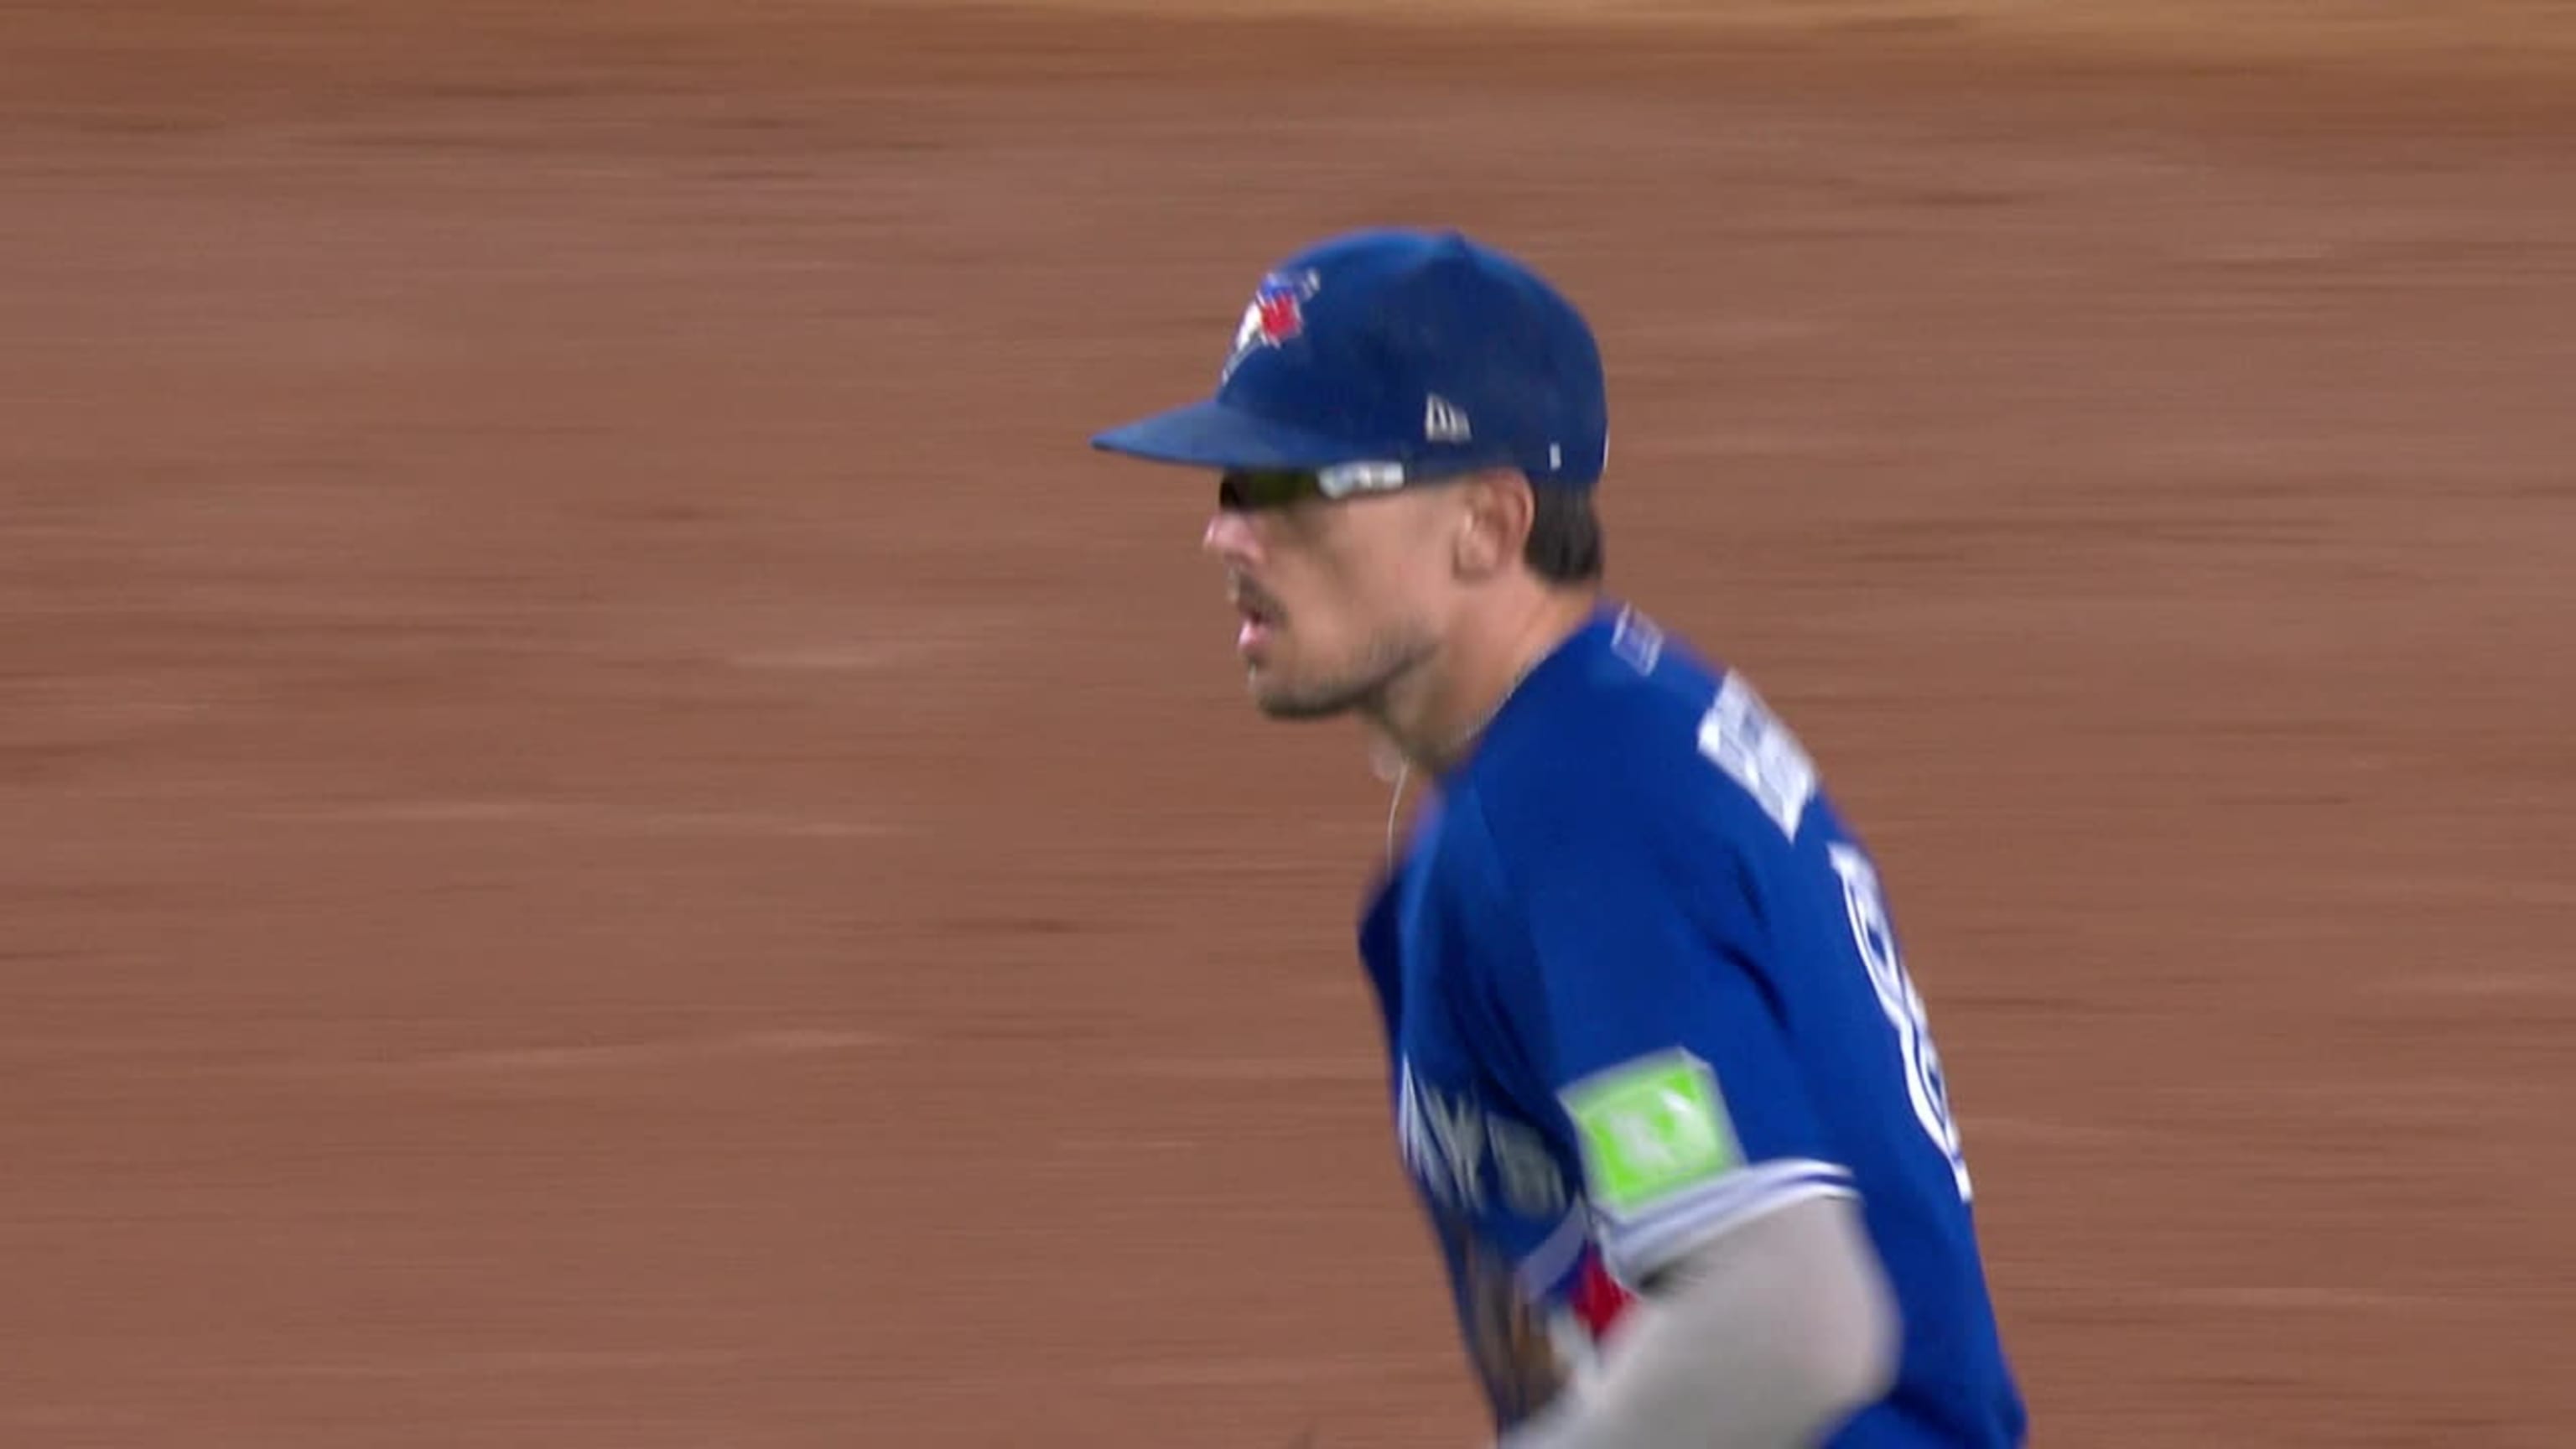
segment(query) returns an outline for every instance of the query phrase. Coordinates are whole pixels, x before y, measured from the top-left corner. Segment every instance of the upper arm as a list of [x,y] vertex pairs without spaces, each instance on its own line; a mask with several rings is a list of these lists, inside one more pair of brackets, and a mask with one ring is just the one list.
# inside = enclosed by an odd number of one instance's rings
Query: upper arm
[[1654,830],[1611,809],[1587,809],[1556,823],[1545,859],[1522,866],[1511,883],[1530,949],[1498,988],[1500,1013],[1548,1105],[1547,1117],[1580,1174],[1606,1256],[1622,1278],[1638,1284],[1694,1247],[1752,1218],[1808,1197],[1852,1194],[1851,1174],[1827,1140],[1776,989],[1782,963],[1762,919],[1752,874],[1720,832],[1680,832],[1694,843],[1687,860],[1666,843],[1676,832]]

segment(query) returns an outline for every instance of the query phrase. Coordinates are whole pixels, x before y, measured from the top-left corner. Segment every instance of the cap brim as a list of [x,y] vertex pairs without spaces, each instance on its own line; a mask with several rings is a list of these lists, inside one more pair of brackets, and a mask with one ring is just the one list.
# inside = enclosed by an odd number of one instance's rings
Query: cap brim
[[1239,468],[1306,469],[1365,460],[1348,442],[1264,419],[1213,398],[1103,432],[1092,439],[1094,448],[1154,462],[1216,469]]

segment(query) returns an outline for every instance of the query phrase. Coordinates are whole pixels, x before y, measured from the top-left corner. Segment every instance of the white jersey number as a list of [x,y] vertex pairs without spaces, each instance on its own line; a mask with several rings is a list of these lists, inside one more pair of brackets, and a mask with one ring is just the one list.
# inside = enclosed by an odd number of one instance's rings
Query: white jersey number
[[1874,868],[1858,848],[1837,841],[1828,847],[1832,865],[1840,877],[1850,924],[1879,1004],[1897,1035],[1912,1107],[1921,1126],[1950,1163],[1962,1201],[1972,1200],[1972,1187],[1960,1136],[1948,1102],[1945,1080],[1923,1002],[1903,964]]
[[[1828,846],[1830,860],[1841,881],[1849,922],[1878,1003],[1896,1034],[1913,1111],[1920,1125],[1951,1166],[1962,1200],[1972,1200],[1971,1182],[1924,1005],[1903,964],[1875,870],[1858,848],[1839,841]],[[1730,672],[1701,724],[1698,741],[1700,752],[1749,794],[1783,833],[1794,841],[1817,786],[1817,772],[1810,757],[1749,686]]]

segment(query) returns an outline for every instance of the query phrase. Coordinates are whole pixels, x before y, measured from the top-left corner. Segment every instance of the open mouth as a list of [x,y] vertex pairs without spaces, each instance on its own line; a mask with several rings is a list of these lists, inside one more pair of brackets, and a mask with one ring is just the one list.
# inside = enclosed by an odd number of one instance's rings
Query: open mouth
[[1280,616],[1275,604],[1248,586],[1238,582],[1232,593],[1232,601],[1239,617],[1238,652],[1248,657],[1256,653],[1266,645],[1279,626]]

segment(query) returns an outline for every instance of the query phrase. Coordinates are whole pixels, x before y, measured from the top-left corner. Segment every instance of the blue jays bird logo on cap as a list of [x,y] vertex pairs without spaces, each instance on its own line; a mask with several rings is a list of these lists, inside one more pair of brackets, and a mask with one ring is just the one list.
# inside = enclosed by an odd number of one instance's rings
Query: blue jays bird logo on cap
[[1305,327],[1303,305],[1319,291],[1320,279],[1313,270],[1275,274],[1265,277],[1245,311],[1221,375],[1228,376],[1257,348],[1277,348],[1302,335]]

